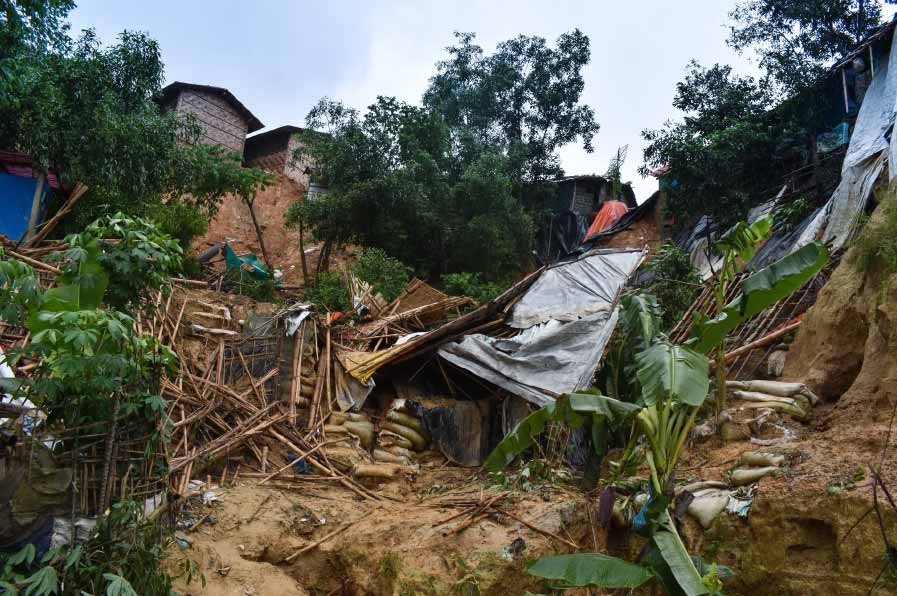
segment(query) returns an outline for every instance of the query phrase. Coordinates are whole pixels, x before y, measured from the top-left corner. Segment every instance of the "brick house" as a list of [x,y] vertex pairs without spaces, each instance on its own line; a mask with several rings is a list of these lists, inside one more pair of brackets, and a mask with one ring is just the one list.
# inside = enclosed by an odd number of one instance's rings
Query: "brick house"
[[193,114],[202,128],[200,142],[224,146],[242,154],[247,135],[264,127],[261,121],[255,116],[226,88],[181,82],[174,82],[164,88],[158,101],[163,111],[174,111]]
[[277,174],[283,174],[294,181],[302,187],[307,188],[312,170],[312,164],[306,160],[294,162],[292,158],[295,150],[301,145],[301,137],[304,129],[289,124],[278,128],[256,134],[246,139],[244,151],[244,163],[248,166],[256,166]]

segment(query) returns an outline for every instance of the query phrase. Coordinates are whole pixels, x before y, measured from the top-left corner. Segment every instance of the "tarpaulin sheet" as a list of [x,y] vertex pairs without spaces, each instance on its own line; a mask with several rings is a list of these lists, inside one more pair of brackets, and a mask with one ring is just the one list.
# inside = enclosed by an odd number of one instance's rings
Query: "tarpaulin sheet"
[[227,269],[239,271],[243,271],[245,266],[252,277],[259,280],[266,280],[269,276],[268,271],[254,254],[249,254],[238,256],[229,243],[225,243],[225,258]]
[[644,257],[641,250],[619,250],[607,249],[593,251],[575,260],[561,263],[545,270],[516,305],[508,324],[513,328],[524,329],[551,320],[570,321],[599,312],[609,312],[613,308],[620,290]]
[[580,246],[588,227],[588,220],[583,216],[571,211],[567,211],[552,218],[544,233],[539,236],[538,255],[543,263],[553,263],[568,256],[577,250]]
[[615,328],[618,313],[617,304],[620,292],[641,261],[644,253],[636,250],[602,250],[591,252],[576,260],[564,263],[544,271],[513,309],[509,325],[523,330],[512,338],[499,339],[479,334],[465,336],[460,342],[443,345],[438,354],[446,360],[536,405],[543,406],[564,394],[589,387],[607,344]]
[[[30,217],[31,209],[37,183],[35,179],[28,177],[23,177],[0,172],[0,213],[0,234],[5,235],[11,240],[16,241],[22,239],[27,231]],[[41,214],[45,206],[48,187],[45,184],[44,195],[44,200],[41,205]]]
[[815,240],[825,221],[826,205],[817,209],[808,216],[797,226],[787,233],[773,235],[757,252],[748,265],[753,270],[758,270],[782,258]]
[[538,406],[543,406],[564,394],[589,387],[606,345],[612,335],[617,319],[617,308],[570,322],[551,321],[531,328],[510,339],[498,339],[479,334],[465,336],[460,343],[443,345],[439,350],[439,355],[448,361]]
[[897,54],[894,50],[897,35],[895,35],[888,60],[882,60],[876,67],[876,73],[864,97],[842,167],[842,178],[832,197],[832,210],[823,239],[836,249],[842,247],[850,237],[863,210],[875,181],[883,170],[886,163],[889,146],[886,134],[893,124],[897,99]]
[[585,238],[589,238],[607,229],[630,210],[624,202],[611,200],[604,203],[604,204],[596,215],[591,225],[586,233]]

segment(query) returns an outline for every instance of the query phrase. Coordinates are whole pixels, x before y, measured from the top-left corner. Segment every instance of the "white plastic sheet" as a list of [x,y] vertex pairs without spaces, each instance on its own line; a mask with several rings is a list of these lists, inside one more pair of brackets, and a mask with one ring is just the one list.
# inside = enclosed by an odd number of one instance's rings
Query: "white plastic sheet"
[[620,290],[643,258],[642,250],[598,250],[590,252],[576,260],[561,263],[544,271],[516,305],[508,324],[512,327],[524,329],[552,320],[559,321],[571,321],[600,312],[609,313],[615,304]]
[[888,153],[896,153],[897,149],[891,148],[885,135],[894,122],[895,112],[897,108],[897,54],[894,50],[897,39],[895,34],[888,60],[883,60],[876,67],[876,73],[863,100],[843,164],[841,181],[833,194],[831,214],[823,239],[837,249],[842,247],[850,237],[863,210],[876,180],[883,170],[888,160]]
[[466,336],[460,342],[443,345],[439,350],[440,357],[538,406],[542,406],[562,395],[589,387],[617,321],[617,304],[621,290],[642,261],[643,253],[637,250],[603,250],[591,252],[576,260],[562,263],[543,272],[514,307],[509,324],[523,330],[513,338],[499,339],[479,334]]

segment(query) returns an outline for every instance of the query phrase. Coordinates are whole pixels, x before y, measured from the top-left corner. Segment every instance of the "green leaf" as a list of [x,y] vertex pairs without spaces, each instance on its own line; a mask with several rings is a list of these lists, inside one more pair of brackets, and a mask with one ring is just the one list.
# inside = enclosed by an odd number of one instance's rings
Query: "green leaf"
[[604,417],[612,425],[617,424],[640,410],[639,406],[610,398],[602,395],[583,393],[574,393],[566,396],[569,401],[570,407],[576,413]]
[[6,581],[0,580],[0,588],[3,588],[0,591],[4,596],[17,596],[19,593],[18,589],[12,584]]
[[138,595],[130,584],[126,579],[119,575],[108,573],[104,573],[103,576],[109,583],[106,588],[105,592],[106,596],[138,596]]
[[24,563],[29,566],[34,561],[36,553],[35,546],[32,544],[28,544],[25,546],[10,557],[7,562],[12,566],[16,566]]
[[64,566],[64,570],[68,570],[74,565],[79,562],[82,552],[82,545],[77,545],[69,552],[66,558]]
[[706,356],[687,347],[676,345],[666,341],[661,341],[636,355],[636,374],[642,389],[643,400],[648,407],[662,400],[669,400],[693,406],[700,406],[706,397],[709,389],[709,362]]
[[702,596],[709,593],[689,554],[675,531],[661,530],[654,534],[652,540],[669,569],[679,587],[686,596]]
[[628,337],[636,338],[635,344],[641,349],[645,349],[653,344],[660,331],[660,323],[662,315],[662,311],[655,297],[649,294],[641,293],[625,295],[621,298],[619,320],[619,324]]
[[570,394],[548,404],[525,418],[509,433],[499,443],[486,459],[484,463],[485,468],[490,471],[499,471],[509,464],[515,457],[530,447],[549,422],[563,422],[575,428],[582,427],[588,417],[604,417],[610,424],[615,424],[638,411],[640,407],[600,395],[586,394]]
[[697,338],[689,345],[698,352],[706,353],[723,341],[727,334],[746,320],[756,315],[796,291],[824,267],[829,257],[827,248],[821,242],[813,242],[788,255],[745,279],[741,288],[741,294],[726,306],[722,313],[710,320],[696,326]]
[[536,561],[528,567],[527,572],[531,575],[549,580],[559,588],[588,587],[601,587],[610,589],[625,588],[636,588],[644,584],[652,578],[653,574],[648,568],[600,553],[576,553],[576,554],[547,557]]
[[767,215],[760,218],[751,224],[741,221],[728,232],[715,244],[715,248],[722,253],[733,253],[745,263],[754,257],[757,248],[770,234],[773,222],[773,217]]
[[57,571],[51,566],[45,566],[40,569],[21,583],[26,589],[22,592],[23,596],[49,596],[58,593],[59,585]]

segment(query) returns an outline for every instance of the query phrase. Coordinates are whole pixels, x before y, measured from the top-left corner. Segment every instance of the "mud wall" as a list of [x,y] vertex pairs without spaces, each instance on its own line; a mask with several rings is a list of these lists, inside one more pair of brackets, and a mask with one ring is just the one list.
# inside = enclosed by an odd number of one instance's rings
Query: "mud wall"
[[[265,245],[274,266],[283,270],[284,283],[298,283],[302,279],[297,230],[286,229],[284,216],[289,206],[304,195],[306,189],[287,176],[278,173],[275,184],[259,192],[254,203],[254,210],[263,233]],[[248,207],[240,197],[229,195],[223,199],[218,213],[212,221],[206,234],[194,242],[194,249],[200,253],[215,243],[229,240],[237,253],[249,252],[256,253],[261,260],[262,255]]]
[[[897,273],[885,273],[880,264],[874,263],[863,272],[858,265],[858,248],[849,249],[821,292],[815,305],[807,312],[787,359],[784,375],[786,379],[804,381],[825,400],[838,402],[836,415],[850,410],[852,415],[878,418],[890,410],[889,406],[897,396],[897,345]],[[868,234],[877,227],[884,225],[884,209],[877,208],[861,234]]]

